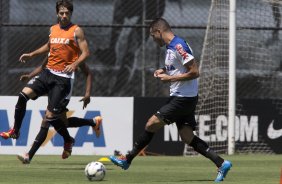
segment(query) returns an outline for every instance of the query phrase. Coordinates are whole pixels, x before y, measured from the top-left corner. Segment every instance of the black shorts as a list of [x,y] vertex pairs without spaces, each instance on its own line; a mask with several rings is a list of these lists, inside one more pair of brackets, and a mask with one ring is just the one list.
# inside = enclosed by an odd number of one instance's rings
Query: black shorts
[[169,125],[169,124],[176,123],[176,124],[179,130],[181,126],[186,125],[192,127],[194,131],[196,127],[195,113],[196,105],[198,101],[198,96],[194,97],[181,97],[171,96],[168,101],[167,104],[160,108],[158,111],[155,115],[161,120],[165,123]]
[[68,103],[65,98],[68,96],[71,90],[71,79],[55,75],[51,73],[48,69],[44,69],[39,75],[32,83],[28,83],[26,86],[30,88],[36,93],[37,97],[42,96],[46,94],[48,94],[48,110],[54,113],[55,114],[59,114],[66,110],[66,107]]

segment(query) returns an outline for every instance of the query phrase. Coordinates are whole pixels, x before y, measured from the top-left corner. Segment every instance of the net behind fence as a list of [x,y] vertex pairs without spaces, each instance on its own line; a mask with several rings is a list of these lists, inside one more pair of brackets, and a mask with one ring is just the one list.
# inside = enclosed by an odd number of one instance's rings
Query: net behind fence
[[[281,106],[275,104],[281,104],[281,55],[282,44],[280,40],[282,35],[280,26],[281,18],[280,10],[282,5],[282,1],[244,0],[237,0],[237,8],[236,17],[237,21],[236,48],[237,55],[236,62],[236,95],[237,101],[235,130],[236,152],[256,152],[273,153],[272,149],[265,143],[265,139],[258,132],[258,127],[266,125],[258,124],[257,116],[246,116],[244,108],[249,107],[245,100],[258,99],[273,99],[271,102],[275,108],[269,111],[265,105],[264,110],[267,113],[272,112],[273,119],[276,116],[274,112],[279,111],[281,116]],[[198,134],[213,148],[221,153],[227,153],[228,104],[229,56],[229,0],[213,0],[211,6],[201,60],[200,94],[199,92],[200,99],[197,111],[199,126]],[[185,154],[195,154],[188,146],[185,151]],[[259,103],[256,108],[260,108]]]
[[[153,71],[157,68],[163,65],[163,60],[165,49],[161,49],[156,46],[149,37],[148,22],[154,18],[163,16],[169,21],[174,28],[176,34],[180,35],[189,41],[194,50],[196,57],[199,61],[206,26],[209,4],[205,0],[188,2],[181,0],[108,0],[100,1],[82,0],[84,1],[73,0],[74,8],[72,19],[73,23],[80,25],[84,30],[90,49],[91,54],[88,60],[86,61],[94,75],[93,96],[168,96],[168,87],[153,79]],[[1,69],[0,78],[1,82],[0,95],[17,95],[19,91],[25,85],[19,82],[20,75],[28,72],[40,64],[42,58],[38,57],[25,64],[18,63],[18,60],[21,54],[32,51],[48,41],[49,30],[49,26],[56,22],[55,0],[43,0],[39,2],[35,0],[29,0],[25,1],[17,0],[1,1],[1,54],[0,63]],[[85,84],[84,76],[78,72],[73,93],[75,95],[84,95],[83,91]],[[195,15],[195,21],[190,18],[191,14]]]

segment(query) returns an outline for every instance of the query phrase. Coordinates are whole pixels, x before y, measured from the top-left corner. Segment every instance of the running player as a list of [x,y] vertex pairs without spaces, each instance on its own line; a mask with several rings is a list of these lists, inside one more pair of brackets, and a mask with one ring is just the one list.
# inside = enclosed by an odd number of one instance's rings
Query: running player
[[48,105],[46,113],[46,121],[52,125],[59,134],[63,136],[64,142],[64,150],[62,154],[63,159],[67,158],[71,155],[74,139],[69,134],[64,123],[60,118],[66,109],[66,104],[63,102],[70,92],[71,88],[71,82],[74,77],[74,71],[76,70],[80,63],[84,62],[89,55],[89,51],[87,42],[84,36],[84,32],[78,25],[72,24],[71,19],[73,8],[73,4],[66,0],[59,0],[56,4],[56,9],[58,21],[58,24],[54,25],[50,28],[50,33],[48,42],[38,49],[30,53],[22,54],[19,61],[24,62],[40,54],[49,53],[48,58],[48,62],[45,68],[40,74],[33,84],[26,86],[20,93],[15,109],[15,119],[13,128],[6,132],[0,133],[0,136],[6,139],[11,138],[17,139],[20,134],[20,129],[26,110],[27,100],[36,98],[43,95],[48,94]]
[[209,148],[208,144],[194,134],[193,131],[196,125],[195,116],[195,110],[198,99],[198,84],[197,79],[199,75],[198,67],[196,63],[190,47],[187,42],[173,33],[170,26],[166,20],[162,18],[158,18],[153,21],[150,26],[150,34],[154,41],[161,47],[166,46],[167,50],[165,62],[165,67],[154,72],[154,77],[164,82],[170,82],[170,96],[169,101],[154,114],[148,121],[145,127],[145,131],[139,137],[133,146],[133,149],[129,153],[124,156],[123,155],[117,156],[110,156],[110,160],[115,164],[126,170],[128,169],[133,159],[137,156],[140,151],[148,145],[157,131],[164,126],[175,122],[182,140],[187,144],[194,148],[194,150],[211,160],[218,168],[218,174],[215,180],[217,182],[223,181],[224,178],[232,166],[230,161],[225,160],[222,158]]
[[[26,153],[21,154],[17,155],[17,158],[24,164],[30,164],[31,161],[33,157],[37,151],[43,143],[47,137],[48,132],[50,125],[46,120],[45,116],[42,121],[40,130],[36,137],[34,142],[32,145],[31,149]],[[92,119],[86,119],[75,117],[66,118],[66,112],[62,118],[64,120],[66,127],[72,127],[91,126],[97,137],[101,136],[100,135],[100,127],[102,123],[102,118],[99,116],[97,116]],[[79,67],[86,77],[86,89],[84,97],[79,101],[83,101],[83,110],[90,102],[90,97],[92,85],[92,75],[90,71],[88,66],[84,63],[82,63]],[[20,80],[24,82],[28,82],[32,83],[33,82],[35,77],[39,77],[37,75],[46,67],[47,61],[47,57],[40,66],[35,69],[30,73],[25,75],[20,76]],[[66,99],[66,103],[68,103],[70,99]]]

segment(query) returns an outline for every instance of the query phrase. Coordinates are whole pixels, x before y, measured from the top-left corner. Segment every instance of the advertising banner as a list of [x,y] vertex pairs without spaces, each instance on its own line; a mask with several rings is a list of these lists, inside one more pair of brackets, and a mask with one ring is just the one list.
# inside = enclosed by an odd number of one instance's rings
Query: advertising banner
[[239,120],[240,124],[237,123],[236,129],[235,133],[240,132],[240,135],[237,133],[236,140],[236,146],[237,150],[242,151],[247,150],[251,152],[262,152],[282,154],[282,105],[281,107],[282,101],[277,99],[243,99],[238,102],[242,105],[242,109],[237,113],[243,114],[247,117],[249,117],[249,123],[247,124]]
[[[91,119],[96,116],[100,115],[103,119],[102,132],[98,139],[90,126],[85,126],[77,128],[68,128],[71,136],[75,138],[75,143],[72,154],[75,155],[112,155],[116,149],[125,152],[132,148],[133,126],[133,98],[129,97],[97,97],[91,98],[91,102],[86,109],[82,110],[82,102],[79,103],[80,97],[72,97],[68,107],[69,111],[67,115],[75,117]],[[6,139],[0,138],[0,154],[16,154],[25,152],[29,150],[36,136],[40,129],[41,122],[47,106],[47,97],[41,97],[35,101],[29,100],[27,104],[26,113],[21,127],[20,136],[17,140],[13,139]],[[1,97],[0,99],[0,132],[10,130],[8,129],[14,125],[14,116],[15,106],[17,102],[17,97]],[[37,153],[40,154],[47,154],[58,155],[62,153],[64,143],[62,137],[56,133],[52,126],[49,130],[47,138]]]
[[[237,110],[236,116],[235,129],[236,152],[249,153],[282,153],[282,110],[281,101],[277,100],[261,99],[241,99],[239,102],[241,108]],[[227,130],[228,122],[228,116],[223,114],[217,114],[213,121],[210,114],[201,114],[195,116],[198,123],[198,131],[196,132],[199,137],[211,145],[213,149],[221,153],[227,153],[228,128]],[[160,155],[183,155],[184,151],[184,144],[179,136],[177,128],[175,124],[171,124],[158,131],[151,142],[146,149],[147,154]],[[136,140],[137,138],[144,130],[145,125],[148,119],[166,102],[166,98],[134,98],[134,136],[133,140]]]
[[[166,103],[167,98],[119,97],[95,97],[91,99],[91,103],[83,111],[80,97],[73,97],[70,102],[68,116],[90,119],[98,115],[102,116],[103,120],[101,137],[97,138],[91,127],[87,126],[76,128],[68,128],[70,135],[74,137],[76,141],[73,150],[73,155],[112,155],[115,150],[125,153],[132,148],[132,144],[143,131],[147,121],[160,107]],[[241,104],[241,108],[237,111],[235,129],[236,152],[255,152],[282,153],[282,149],[281,145],[282,139],[282,119],[279,101],[275,100],[247,99],[242,99],[238,102]],[[20,132],[20,136],[17,140],[0,138],[0,154],[16,154],[28,151],[40,129],[40,125],[47,106],[47,97],[41,97],[35,101],[29,100],[25,117]],[[185,145],[182,142],[175,124],[171,124],[158,131],[149,145],[146,149],[146,153],[154,155],[183,155]],[[226,150],[227,144],[227,134],[228,116],[219,114],[212,123],[208,114],[202,114],[195,117],[198,121],[198,129],[197,133],[199,137],[212,145],[220,145],[219,148]],[[13,126],[14,120],[14,109],[17,101],[17,97],[6,97],[0,97],[0,131],[6,131]],[[37,153],[40,154],[51,154],[60,155],[63,150],[63,138],[51,127],[49,130],[47,138]]]

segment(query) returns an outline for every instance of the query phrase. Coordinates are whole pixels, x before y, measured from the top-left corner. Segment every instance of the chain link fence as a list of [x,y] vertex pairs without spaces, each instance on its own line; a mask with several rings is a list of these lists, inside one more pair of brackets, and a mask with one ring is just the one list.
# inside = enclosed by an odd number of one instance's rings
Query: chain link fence
[[[167,96],[169,92],[167,86],[158,81],[153,78],[153,71],[157,68],[163,66],[165,52],[165,48],[158,48],[149,36],[148,22],[157,17],[163,17],[167,19],[172,26],[174,33],[186,39],[193,49],[195,57],[199,62],[202,49],[208,17],[210,1],[206,0],[193,0],[189,1],[177,0],[73,0],[74,10],[72,17],[72,22],[81,26],[84,30],[89,46],[91,53],[90,57],[86,61],[90,68],[94,76],[92,96]],[[56,23],[56,13],[55,6],[56,0],[43,0],[39,1],[35,0],[1,0],[0,10],[1,15],[0,62],[0,95],[16,95],[26,85],[19,81],[20,76],[31,71],[42,62],[44,56],[35,58],[24,64],[18,61],[21,54],[36,49],[48,41],[49,29],[51,25]],[[85,84],[85,77],[81,72],[77,72],[73,95],[79,96],[84,94]]]

